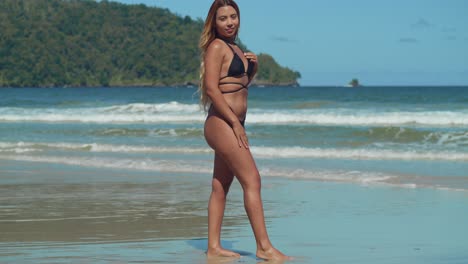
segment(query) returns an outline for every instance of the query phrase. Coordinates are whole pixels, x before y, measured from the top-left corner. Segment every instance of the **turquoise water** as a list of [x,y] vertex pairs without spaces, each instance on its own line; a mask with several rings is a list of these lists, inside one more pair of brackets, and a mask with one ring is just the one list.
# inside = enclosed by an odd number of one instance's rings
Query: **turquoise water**
[[[251,88],[247,123],[247,132],[253,145],[252,150],[262,167],[266,176],[297,177],[316,180],[400,185],[433,188],[468,189],[466,178],[468,169],[468,89],[461,87],[367,87],[356,89],[337,87],[311,88]],[[211,164],[200,164],[199,159],[209,159],[212,154],[204,141],[202,127],[205,116],[199,109],[195,89],[185,88],[74,88],[70,89],[3,89],[0,101],[0,159],[55,163],[99,167],[104,160],[107,168],[176,171],[211,171]],[[154,160],[170,161],[177,165],[146,163]]]
[[[268,88],[250,88],[246,126],[253,153],[263,178],[263,192],[268,226],[274,243],[285,252],[298,257],[300,263],[468,263],[468,113],[468,87],[363,87],[355,89],[344,87],[272,87]],[[116,261],[131,262],[198,263],[205,262],[203,252],[206,247],[206,211],[213,154],[204,141],[203,134],[204,113],[199,108],[194,88],[102,88],[0,89],[0,229],[4,235],[0,239],[0,262],[24,262],[63,263],[67,257],[79,263]],[[244,253],[241,262],[255,263],[255,245],[243,208],[240,187],[235,185],[229,199],[223,238],[227,246]],[[173,226],[160,219],[182,219]]]

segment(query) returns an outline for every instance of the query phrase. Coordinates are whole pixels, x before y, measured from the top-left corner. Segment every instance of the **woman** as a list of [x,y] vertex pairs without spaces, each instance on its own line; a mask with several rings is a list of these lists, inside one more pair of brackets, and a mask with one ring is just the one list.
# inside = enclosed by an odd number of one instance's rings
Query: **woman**
[[201,102],[205,109],[210,105],[204,129],[205,137],[209,145],[215,152],[212,190],[208,207],[208,245],[207,256],[239,257],[239,254],[222,248],[220,241],[221,226],[226,202],[226,196],[235,175],[242,186],[244,194],[244,205],[254,233],[257,245],[256,255],[260,258],[270,260],[285,260],[290,259],[273,247],[269,239],[266,228],[260,192],[261,182],[259,173],[250,151],[248,139],[245,132],[244,125],[247,109],[248,86],[257,72],[257,56],[251,52],[243,53],[235,43],[240,25],[240,15],[238,5],[233,0],[215,0],[209,11],[200,40],[200,46],[202,53],[200,92]]

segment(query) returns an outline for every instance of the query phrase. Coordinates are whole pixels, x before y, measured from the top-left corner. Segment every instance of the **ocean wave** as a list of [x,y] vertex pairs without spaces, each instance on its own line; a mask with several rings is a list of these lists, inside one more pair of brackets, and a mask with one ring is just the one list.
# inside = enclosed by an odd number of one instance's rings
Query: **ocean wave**
[[366,184],[389,181],[389,180],[394,178],[397,176],[375,172],[349,171],[345,171],[339,170],[333,171],[329,170],[323,171],[310,171],[302,169],[269,168],[261,170],[262,175],[267,175],[273,177],[283,177],[295,179],[302,179],[322,181],[343,182],[351,182],[355,183]]
[[468,146],[468,132],[458,132],[456,133],[433,133],[429,135],[428,139],[434,138],[435,139],[437,144],[441,145],[462,146]]
[[0,108],[0,121],[7,122],[66,122],[97,123],[164,123],[197,122],[201,123],[204,119],[204,115],[200,110],[198,105],[192,104],[184,104],[176,102],[168,102],[170,103],[152,104],[148,104],[138,103],[105,107],[87,108],[13,108],[15,107]]
[[[427,111],[423,112],[399,111],[377,111],[373,109],[279,109],[275,110],[267,109],[251,108],[247,120],[249,124],[306,124],[329,126],[424,126],[447,127],[468,127],[468,112],[464,110],[454,111]],[[186,104],[174,101],[169,103],[152,104],[136,103],[104,107],[78,108],[24,108],[6,107],[0,108],[0,122],[71,122],[94,123],[203,123],[205,115],[197,104]]]
[[80,143],[50,143],[28,142],[20,142],[14,143],[4,142],[0,142],[0,152],[24,153],[29,152],[40,152],[56,150],[57,151],[70,151],[93,152],[122,153],[172,153],[176,154],[185,153],[197,154],[206,153],[212,153],[211,149],[207,148],[187,147],[175,147],[153,146],[118,145],[91,143],[78,144]]
[[185,172],[208,173],[212,172],[212,168],[204,164],[204,162],[199,162],[195,161],[191,164],[186,161],[168,160],[142,159],[127,159],[111,158],[89,157],[68,157],[48,156],[40,155],[42,156],[12,155],[0,155],[0,159],[22,161],[46,163],[51,163],[69,165],[113,169],[123,169],[165,172]]
[[202,127],[199,128],[179,128],[157,129],[142,129],[120,128],[110,128],[95,130],[91,132],[91,134],[101,136],[140,136],[142,137],[147,136],[151,137],[152,136],[162,136],[185,137],[203,137],[203,131]]
[[[372,160],[432,160],[455,161],[464,162],[468,161],[468,153],[464,152],[451,151],[428,151],[423,149],[419,150],[401,150],[381,149],[359,148],[310,148],[295,146],[297,147],[274,147],[252,146],[251,150],[254,155],[259,158],[305,158],[328,159]],[[194,147],[152,146],[120,145],[116,145],[95,143],[84,144],[74,143],[51,143],[19,142],[15,143],[7,142],[0,142],[0,153],[22,153],[33,152],[56,151],[106,152],[111,153],[151,153],[194,154],[206,154],[214,152],[210,148],[206,147]]]
[[413,143],[428,144],[448,146],[468,146],[468,132],[464,131],[437,131],[423,130],[401,127],[395,127],[377,127],[371,128],[366,131],[356,131],[351,135],[354,137],[362,137],[373,141],[399,143]]
[[366,186],[374,186],[393,187],[409,189],[424,188],[428,188],[446,191],[468,192],[468,178],[464,177],[429,176],[421,176],[397,174],[367,171],[326,170],[310,171],[302,169],[269,168],[262,171],[262,175],[273,177],[284,177],[294,179],[310,180],[328,182],[351,183],[355,183]]
[[408,112],[404,111],[384,112],[367,110],[345,109],[329,109],[331,110],[307,111],[277,111],[273,112],[259,111],[254,110],[249,113],[248,120],[249,123],[267,124],[309,124],[329,126],[424,126],[447,127],[461,127],[468,126],[468,112],[435,111],[433,112]]
[[123,105],[119,105],[107,107],[97,108],[98,111],[108,112],[115,113],[124,113],[122,114],[131,113],[143,113],[147,114],[166,113],[172,112],[177,113],[183,112],[188,113],[196,113],[200,112],[200,107],[195,104],[187,104],[181,103],[174,101],[167,103],[153,104],[139,103],[135,103]]
[[364,148],[352,148],[348,149],[326,148],[285,147],[252,147],[252,152],[263,158],[314,158],[337,159],[366,160],[434,160],[457,161],[468,161],[468,153],[464,152],[448,151],[407,150],[374,149]]
[[[419,176],[394,174],[388,173],[365,171],[327,170],[317,170],[317,171],[286,167],[264,167],[260,169],[260,174],[267,177],[280,177],[294,179],[328,182],[349,183],[367,186],[380,186],[404,188],[430,188],[447,191],[463,191],[468,192],[468,178],[464,177]],[[50,163],[77,166],[90,167],[108,169],[119,169],[173,173],[185,173],[208,174],[212,174],[212,164],[205,161],[195,160],[190,161],[184,160],[131,159],[120,158],[82,157],[35,156],[19,155],[0,155],[0,159],[30,162]]]

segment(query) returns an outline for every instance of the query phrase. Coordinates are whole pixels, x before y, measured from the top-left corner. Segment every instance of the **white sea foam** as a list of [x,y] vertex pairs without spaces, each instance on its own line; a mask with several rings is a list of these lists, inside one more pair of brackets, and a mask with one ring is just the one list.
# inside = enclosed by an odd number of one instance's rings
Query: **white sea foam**
[[200,153],[212,153],[211,149],[204,147],[176,147],[154,146],[117,145],[91,143],[87,144],[69,143],[64,143],[26,142],[19,142],[15,143],[7,142],[0,142],[0,152],[6,152],[23,153],[28,152],[57,150],[64,151],[73,151],[96,152],[123,153],[191,153],[195,154]]
[[105,107],[87,108],[68,108],[64,109],[58,108],[0,108],[0,121],[13,122],[23,121],[30,122],[71,122],[94,123],[164,123],[171,122],[175,123],[180,122],[201,122],[205,119],[197,104],[184,104],[176,102],[168,102],[170,103],[152,104],[148,104],[138,103]]
[[284,177],[294,179],[298,179],[318,181],[329,182],[352,183],[359,184],[363,186],[377,186],[403,188],[407,189],[428,188],[445,191],[468,192],[468,179],[463,177],[458,177],[455,184],[452,179],[446,179],[446,177],[430,177],[432,176],[415,177],[411,175],[395,174],[367,171],[324,170],[313,171],[301,169],[267,168],[260,171],[263,176],[278,177]]
[[[397,126],[401,125],[418,126],[455,127],[468,127],[468,111],[464,110],[450,111],[429,111],[423,112],[413,111],[374,111],[367,109],[306,109],[272,110],[251,108],[248,114],[248,124],[308,124],[332,126]],[[176,102],[168,102],[170,103],[151,104],[135,103],[105,107],[85,108],[16,108],[12,107],[0,108],[0,122],[71,122],[96,123],[202,123],[206,117],[197,104],[187,104]]]
[[248,119],[248,123],[270,124],[289,124],[293,123],[302,124],[328,125],[331,126],[389,126],[410,125],[415,126],[419,125],[426,126],[450,126],[448,127],[468,126],[468,112],[455,112],[445,111],[423,112],[407,112],[401,111],[387,112],[373,112],[364,110],[348,109],[328,110],[330,111],[318,110],[282,111],[261,113],[261,111],[250,111]]
[[179,123],[196,122],[200,123],[204,120],[204,116],[201,114],[183,114],[175,115],[161,114],[157,115],[144,113],[140,114],[121,114],[111,113],[107,114],[103,113],[95,113],[91,114],[83,113],[81,114],[74,111],[64,111],[60,113],[27,113],[24,115],[8,115],[8,114],[0,116],[0,121],[9,122],[63,122],[65,123],[70,122],[93,123]]
[[[293,147],[257,147],[253,146],[251,149],[252,153],[258,158],[308,158],[331,159],[370,160],[434,160],[455,161],[468,162],[468,153],[447,150],[443,151],[411,150],[374,149],[364,148],[317,148]],[[207,154],[212,153],[211,149],[207,147],[192,147],[152,146],[118,145],[91,143],[87,144],[69,143],[46,143],[24,142],[10,143],[12,142],[0,142],[0,153],[14,153],[41,152],[54,150],[63,151],[97,152],[120,153],[154,153],[193,154]]]
[[[452,179],[445,180],[445,177],[429,177],[431,176],[418,177],[377,172],[361,171],[329,170],[321,170],[315,171],[286,167],[264,167],[259,169],[261,175],[269,177],[278,177],[316,181],[350,183],[359,184],[365,186],[386,186],[402,188],[430,188],[448,191],[464,191],[468,192],[468,188],[464,188],[460,186],[468,186],[468,180],[462,176],[457,179],[460,183],[454,184]],[[108,169],[121,169],[177,173],[191,173],[212,174],[212,163],[198,160],[189,161],[185,160],[167,160],[145,159],[100,158],[96,157],[89,158],[77,157],[39,156],[14,155],[0,155],[0,159],[31,162],[49,163]]]
[[113,169],[125,169],[149,171],[170,172],[189,172],[208,173],[212,171],[210,167],[197,164],[198,163],[189,163],[185,161],[169,160],[139,159],[99,158],[101,157],[68,157],[48,156],[40,155],[42,156],[20,155],[0,155],[0,159],[22,161],[46,163],[52,163],[70,165],[87,167],[91,167]]
[[463,132],[465,133],[446,133],[440,134],[438,139],[437,144],[442,145],[461,146],[463,145],[468,146],[468,132]]
[[185,104],[174,101],[168,103],[154,104],[137,103],[121,105],[99,108],[96,109],[99,111],[117,113],[125,113],[123,114],[130,113],[167,113],[172,112],[177,113],[184,112],[188,113],[193,112],[200,112],[200,107],[195,104]]
[[265,158],[316,158],[339,159],[368,160],[435,160],[458,161],[468,161],[468,153],[464,152],[449,151],[405,150],[376,149],[358,148],[347,149],[327,148],[315,148],[293,147],[252,147],[252,151],[253,153]]
[[261,171],[262,175],[265,175],[275,177],[285,177],[295,179],[303,179],[320,181],[345,182],[350,182],[364,184],[369,184],[383,182],[387,181],[396,177],[397,176],[387,175],[382,173],[372,172],[350,171],[307,171],[303,169],[297,169],[269,168]]

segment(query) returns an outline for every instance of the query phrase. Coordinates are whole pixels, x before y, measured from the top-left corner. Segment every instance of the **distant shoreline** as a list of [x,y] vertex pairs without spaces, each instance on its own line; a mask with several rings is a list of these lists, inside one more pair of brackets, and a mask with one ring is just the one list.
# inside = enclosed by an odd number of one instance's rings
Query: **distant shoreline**
[[[189,85],[183,84],[174,84],[172,85],[122,85],[100,86],[33,86],[29,87],[25,86],[0,86],[0,89],[5,88],[19,88],[17,89],[26,88],[36,88],[40,89],[57,88],[72,88],[70,89],[77,88],[177,88],[181,87],[190,88],[198,88],[198,85],[194,85],[190,84]],[[303,87],[298,84],[253,84],[248,87],[262,88],[275,87],[292,87],[290,88],[299,87]]]
[[[27,89],[31,88],[38,89],[45,89],[66,88],[73,89],[78,88],[101,89],[124,88],[191,88],[198,89],[198,85],[116,85],[112,86],[33,86],[29,87],[9,86],[0,86],[0,89],[6,88],[23,89]],[[468,84],[466,85],[369,85],[357,87],[353,87],[353,89],[347,89],[350,90],[358,90],[368,88],[403,88],[401,87],[410,88],[424,88],[451,87],[468,88]],[[291,88],[350,88],[349,86],[341,85],[298,85],[300,84],[292,85],[277,85],[273,84],[263,85],[253,84],[248,87],[255,88],[272,88],[276,87]]]

